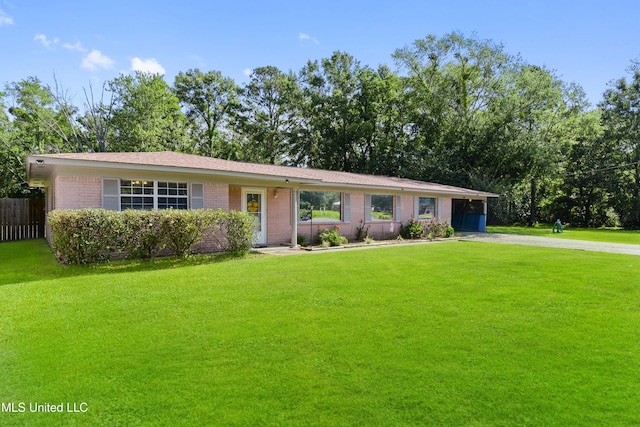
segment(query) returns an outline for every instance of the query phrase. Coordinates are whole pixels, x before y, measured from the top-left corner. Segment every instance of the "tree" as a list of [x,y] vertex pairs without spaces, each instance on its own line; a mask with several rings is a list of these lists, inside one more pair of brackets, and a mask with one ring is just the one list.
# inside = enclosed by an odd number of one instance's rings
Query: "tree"
[[249,82],[242,91],[242,100],[243,108],[241,126],[243,134],[247,137],[248,143],[244,150],[248,160],[272,164],[283,164],[288,156],[290,138],[299,122],[297,118],[297,104],[300,100],[300,90],[294,75],[281,72],[278,68],[270,66],[253,69]]
[[160,75],[137,72],[134,76],[128,75],[122,75],[108,82],[108,89],[113,95],[113,105],[111,113],[111,121],[113,132],[109,139],[108,146],[111,151],[159,151],[168,150],[175,151],[183,149],[187,141],[186,136],[186,123],[177,98]]
[[511,94],[515,113],[511,127],[523,164],[523,178],[529,181],[530,200],[529,225],[537,223],[537,218],[539,183],[559,173],[558,167],[567,148],[568,138],[564,131],[562,123],[574,114],[579,114],[585,104],[583,91],[578,87],[566,85],[546,69],[526,64],[517,77],[516,83]]
[[614,143],[616,148],[616,152],[620,153],[618,168],[619,180],[619,190],[616,196],[618,208],[623,224],[627,227],[640,228],[640,70],[636,68],[629,83],[625,77],[611,84],[609,89],[604,93],[604,100],[598,105],[602,111],[602,118],[605,131],[605,139]]
[[387,168],[378,168],[377,159],[372,158],[381,139],[384,122],[387,139],[394,133],[398,136],[398,126],[394,124],[393,129],[388,119],[381,116],[386,112],[390,113],[390,104],[386,103],[387,99],[395,106],[399,105],[391,94],[400,90],[399,81],[385,66],[376,71],[360,65],[359,61],[347,53],[335,52],[331,57],[309,63],[299,72],[304,98],[302,106],[302,114],[304,118],[303,130],[295,141],[293,155],[296,164],[335,170],[354,172],[378,172]]
[[239,99],[239,88],[232,79],[225,77],[218,71],[212,71],[204,73],[197,69],[190,69],[185,73],[181,72],[175,77],[174,90],[181,104],[185,109],[190,128],[190,135],[192,140],[190,150],[194,153],[212,157],[220,157],[232,159],[239,157],[237,141],[233,141],[233,123],[240,106]]
[[2,117],[0,117],[0,125],[3,129],[0,136],[1,140],[0,153],[3,166],[3,195],[22,195],[31,193],[26,184],[25,157],[30,154],[70,152],[77,148],[76,142],[73,136],[73,131],[66,117],[75,113],[75,107],[68,103],[54,103],[55,99],[49,87],[44,85],[34,76],[17,82],[13,82],[6,85],[6,97],[10,103],[8,111],[11,116],[11,120],[5,115],[6,108],[2,105]]
[[420,164],[421,174],[417,178],[468,186],[472,179],[480,177],[485,181],[500,179],[510,172],[510,162],[505,161],[505,156],[510,156],[511,152],[504,153],[504,139],[506,126],[510,118],[504,110],[504,100],[520,65],[520,59],[504,52],[503,46],[474,36],[468,38],[455,31],[441,38],[431,35],[416,41],[410,46],[397,50],[393,56],[397,63],[408,73],[405,100],[412,110],[409,125],[417,150],[416,161]]
[[562,198],[557,204],[560,210],[564,210],[565,218],[573,224],[590,227],[605,225],[616,226],[616,216],[610,208],[612,192],[616,186],[615,179],[615,171],[609,167],[615,164],[618,156],[611,143],[603,138],[603,129],[601,123],[601,110],[595,110],[567,120],[566,125],[571,136],[570,145],[566,156],[564,176],[562,184]]

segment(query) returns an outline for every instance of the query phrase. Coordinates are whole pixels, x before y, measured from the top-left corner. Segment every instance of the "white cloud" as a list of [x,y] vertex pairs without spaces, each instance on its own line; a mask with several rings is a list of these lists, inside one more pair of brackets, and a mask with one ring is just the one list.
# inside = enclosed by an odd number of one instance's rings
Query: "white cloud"
[[82,68],[86,69],[90,71],[94,71],[98,69],[109,69],[113,67],[114,61],[108,57],[104,55],[98,50],[94,49],[88,54],[83,58],[81,64]]
[[300,32],[298,36],[299,41],[303,42],[312,42],[315,44],[319,44],[319,43],[318,39],[308,34]]
[[71,44],[67,42],[63,43],[62,47],[63,46],[66,49],[72,51],[85,52],[88,50],[83,47],[79,41],[78,40],[75,44]]
[[134,57],[131,61],[131,69],[134,71],[139,71],[144,73],[165,75],[165,69],[159,64],[155,58],[142,59],[138,57]]
[[46,35],[37,33],[32,40],[38,41],[45,47],[50,49],[51,45],[56,44],[59,42],[58,38],[50,39],[48,39]]
[[0,11],[0,27],[2,26],[9,25],[13,25],[13,19],[7,15],[1,10]]
[[250,68],[246,68],[243,70],[243,74],[247,77],[250,77],[252,73],[252,70]]

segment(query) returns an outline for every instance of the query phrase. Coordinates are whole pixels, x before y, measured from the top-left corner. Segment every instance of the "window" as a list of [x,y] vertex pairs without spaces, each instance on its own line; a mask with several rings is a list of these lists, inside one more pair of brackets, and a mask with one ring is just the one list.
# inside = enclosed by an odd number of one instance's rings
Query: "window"
[[176,209],[187,209],[188,205],[187,200],[187,183],[162,182],[158,182],[158,209],[167,209],[171,208]]
[[382,195],[372,194],[370,207],[371,213],[371,221],[390,221],[394,219],[394,197],[391,195]]
[[435,218],[436,198],[420,197],[418,199],[418,220],[430,219]]
[[154,182],[150,181],[140,181],[122,180],[120,183],[121,205],[121,210],[131,209],[142,210],[154,210]]
[[342,221],[342,193],[338,192],[300,191],[300,198],[299,221],[302,222],[310,221],[329,222],[335,221],[336,222]]
[[130,209],[143,210],[166,209],[188,209],[188,198],[187,183],[146,181],[134,180],[120,180],[120,210]]

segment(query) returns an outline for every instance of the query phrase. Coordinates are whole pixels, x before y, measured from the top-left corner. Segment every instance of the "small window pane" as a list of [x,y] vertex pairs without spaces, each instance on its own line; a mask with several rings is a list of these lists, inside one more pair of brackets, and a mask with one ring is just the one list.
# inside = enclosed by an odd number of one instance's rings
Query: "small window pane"
[[394,216],[394,197],[391,195],[381,195],[371,194],[371,217],[372,221],[388,221],[393,220]]

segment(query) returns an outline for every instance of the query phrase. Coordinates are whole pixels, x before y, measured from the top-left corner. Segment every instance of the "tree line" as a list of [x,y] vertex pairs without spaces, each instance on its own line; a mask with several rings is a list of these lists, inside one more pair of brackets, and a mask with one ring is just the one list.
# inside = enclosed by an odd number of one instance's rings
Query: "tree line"
[[34,192],[26,186],[24,161],[27,154],[71,152],[174,151],[235,160],[402,177],[467,187],[497,193],[501,196],[490,208],[492,223],[531,223],[559,219],[576,225],[640,227],[640,71],[632,66],[631,77],[612,81],[595,109],[590,107],[583,89],[577,84],[564,82],[551,70],[525,62],[520,56],[507,53],[501,44],[454,32],[441,37],[430,35],[396,51],[392,56],[395,67],[363,65],[349,53],[335,52],[328,58],[310,61],[300,70],[285,72],[271,65],[254,69],[247,83],[240,85],[219,72],[194,69],[179,73],[171,86],[159,75],[140,73],[117,76],[96,92],[90,85],[79,108],[58,84],[50,88],[34,76],[6,84],[0,98],[0,197],[28,196]]

